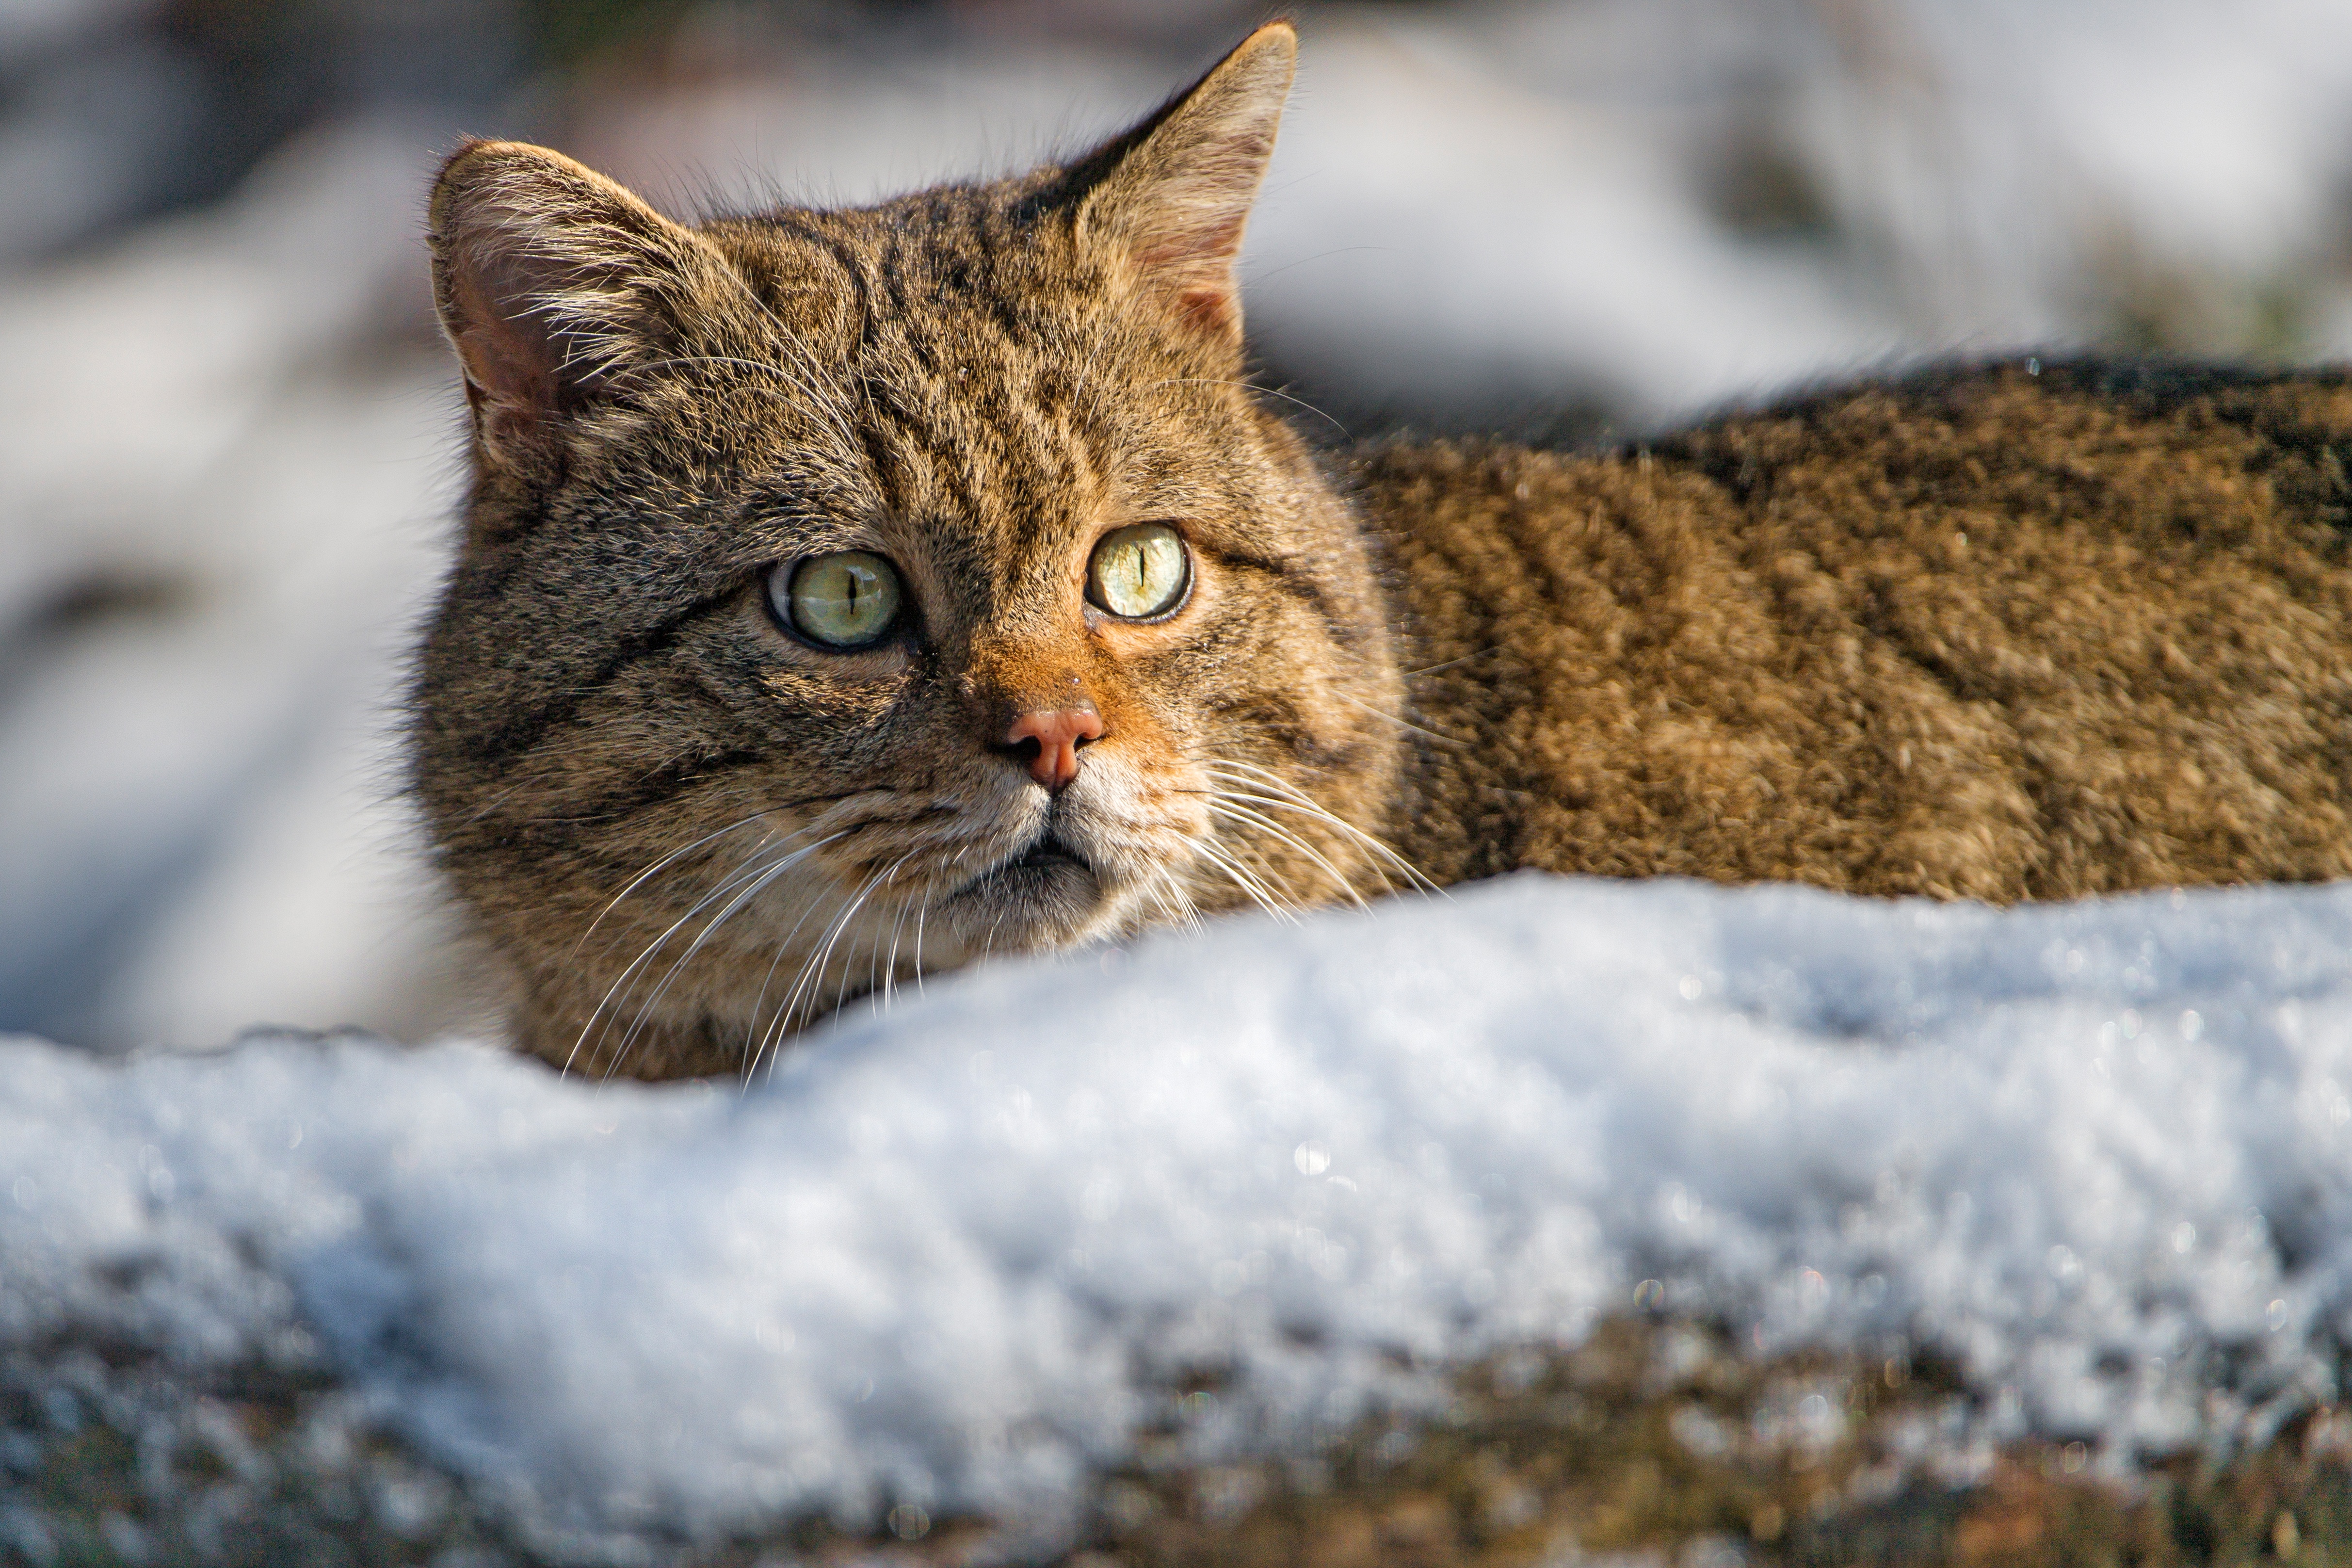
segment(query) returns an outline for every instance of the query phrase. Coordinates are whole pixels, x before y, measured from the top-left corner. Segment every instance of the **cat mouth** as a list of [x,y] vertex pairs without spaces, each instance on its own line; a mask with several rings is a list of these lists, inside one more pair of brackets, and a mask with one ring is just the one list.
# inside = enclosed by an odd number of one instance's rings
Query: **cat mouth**
[[991,942],[1000,948],[1055,947],[1076,937],[1105,894],[1092,860],[1050,828],[1017,854],[982,872],[946,901],[964,906],[971,918],[985,918]]
[[983,872],[961,891],[969,892],[981,891],[992,883],[1054,876],[1066,869],[1092,877],[1094,869],[1090,860],[1049,829],[1016,856]]

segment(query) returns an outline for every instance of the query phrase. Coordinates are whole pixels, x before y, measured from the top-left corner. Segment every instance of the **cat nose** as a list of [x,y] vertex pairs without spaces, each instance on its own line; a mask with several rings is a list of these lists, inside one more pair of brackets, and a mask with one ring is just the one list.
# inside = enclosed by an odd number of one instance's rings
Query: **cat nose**
[[1058,791],[1075,780],[1078,771],[1077,750],[1101,737],[1105,728],[1097,712],[1090,706],[1022,712],[1013,722],[997,750],[1025,763],[1033,779],[1049,790]]

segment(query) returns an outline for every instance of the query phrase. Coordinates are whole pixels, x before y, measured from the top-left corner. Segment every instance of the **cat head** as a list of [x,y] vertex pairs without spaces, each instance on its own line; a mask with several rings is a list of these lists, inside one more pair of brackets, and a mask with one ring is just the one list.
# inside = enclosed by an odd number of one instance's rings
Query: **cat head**
[[509,142],[469,145],[444,168],[430,207],[435,292],[471,408],[472,482],[461,552],[420,656],[414,778],[453,883],[521,980],[523,1043],[573,1066],[655,1075],[747,1068],[793,1029],[845,999],[986,953],[1048,950],[1239,907],[1307,905],[1385,886],[1380,833],[1393,768],[1397,676],[1367,550],[1308,453],[1246,384],[1234,262],[1293,70],[1292,31],[1272,24],[1145,121],[1083,158],[995,183],[945,185],[859,210],[783,209],[685,226],[559,153]]

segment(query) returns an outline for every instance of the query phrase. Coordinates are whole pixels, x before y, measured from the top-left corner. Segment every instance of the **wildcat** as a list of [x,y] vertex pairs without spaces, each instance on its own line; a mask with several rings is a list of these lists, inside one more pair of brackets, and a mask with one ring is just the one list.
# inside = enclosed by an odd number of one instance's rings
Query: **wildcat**
[[1134,129],[1074,162],[842,212],[791,208],[683,226],[561,154],[514,143],[472,143],[444,167],[429,218],[436,299],[466,380],[473,467],[461,551],[418,658],[413,774],[448,878],[520,982],[519,1043],[572,1069],[652,1077],[747,1071],[840,1002],[989,953],[1049,950],[1254,906],[1283,910],[1528,868],[2014,901],[2186,883],[2338,878],[2349,870],[2352,384],[2344,377],[2024,360],[1825,390],[1626,450],[1581,456],[1463,443],[1312,451],[1248,384],[1234,263],[1293,73],[1294,34],[1273,23]]

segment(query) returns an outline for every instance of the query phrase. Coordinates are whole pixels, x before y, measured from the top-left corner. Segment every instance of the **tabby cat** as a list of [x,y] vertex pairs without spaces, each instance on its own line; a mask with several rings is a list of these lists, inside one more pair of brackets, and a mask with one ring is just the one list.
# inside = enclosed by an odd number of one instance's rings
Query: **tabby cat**
[[519,1042],[572,1069],[655,1077],[750,1071],[812,1017],[980,954],[1056,949],[1249,907],[1285,910],[1528,868],[1621,876],[1664,874],[2006,902],[2174,884],[2337,878],[2350,871],[2352,384],[2343,376],[2018,361],[1822,392],[1626,451],[1584,456],[1456,444],[1313,451],[1249,385],[1234,263],[1293,71],[1294,34],[1275,23],[1134,129],[1075,162],[845,211],[786,209],[684,226],[563,156],[519,143],[472,143],[446,165],[430,208],[436,294],[471,405],[473,475],[461,552],[422,651],[415,697],[415,780],[454,887],[519,978]]

